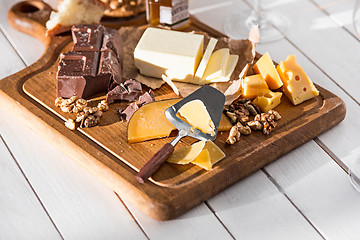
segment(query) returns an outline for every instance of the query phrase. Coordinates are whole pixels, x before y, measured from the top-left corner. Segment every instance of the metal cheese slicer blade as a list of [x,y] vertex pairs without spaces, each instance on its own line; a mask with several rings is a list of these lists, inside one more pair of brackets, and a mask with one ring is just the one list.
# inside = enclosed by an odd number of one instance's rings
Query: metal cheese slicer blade
[[[162,166],[172,153],[176,144],[179,142],[182,137],[189,136],[197,139],[206,141],[215,139],[217,134],[225,101],[225,96],[221,92],[214,88],[207,85],[205,85],[174,105],[165,110],[165,115],[170,122],[179,130],[178,136],[174,138],[171,142],[164,145],[141,169],[136,176],[138,182],[142,183],[151,176]],[[201,100],[205,106],[214,124],[214,135],[206,134],[192,126],[178,117],[177,114],[180,108],[185,104],[196,99]]]

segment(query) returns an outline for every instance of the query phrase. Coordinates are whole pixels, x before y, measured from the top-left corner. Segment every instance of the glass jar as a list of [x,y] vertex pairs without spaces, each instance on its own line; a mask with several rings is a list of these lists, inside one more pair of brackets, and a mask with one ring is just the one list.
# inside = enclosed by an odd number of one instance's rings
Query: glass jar
[[175,29],[179,30],[185,28],[190,24],[189,19],[188,0],[147,0],[146,5],[146,14],[148,23],[152,26],[161,25],[167,26],[171,28],[171,29]]

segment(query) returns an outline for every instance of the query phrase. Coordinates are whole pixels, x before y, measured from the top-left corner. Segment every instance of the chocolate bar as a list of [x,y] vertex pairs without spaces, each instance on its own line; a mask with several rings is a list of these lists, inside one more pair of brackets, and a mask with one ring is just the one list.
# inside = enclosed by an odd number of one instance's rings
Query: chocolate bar
[[69,98],[72,96],[77,96],[83,98],[87,98],[102,92],[106,92],[114,87],[122,83],[122,61],[123,57],[122,42],[120,34],[116,30],[105,28],[103,25],[91,24],[86,25],[80,24],[72,26],[72,34],[74,43],[73,50],[67,53],[61,54],[58,68],[57,79],[57,97]]
[[132,103],[127,107],[124,109],[117,109],[117,112],[121,121],[125,121],[128,122],[134,113],[139,109],[138,105],[134,102],[135,103]]

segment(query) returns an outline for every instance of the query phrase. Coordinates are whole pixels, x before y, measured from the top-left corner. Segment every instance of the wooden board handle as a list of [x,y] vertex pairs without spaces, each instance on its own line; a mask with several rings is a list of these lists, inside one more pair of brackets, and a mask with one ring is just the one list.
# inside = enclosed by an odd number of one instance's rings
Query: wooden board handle
[[20,31],[35,37],[42,41],[46,46],[49,40],[45,35],[46,29],[45,25],[50,16],[52,9],[50,6],[42,1],[38,1],[34,0],[35,1],[26,1],[20,2],[16,4],[9,10],[8,15],[8,20],[11,26],[16,29]]
[[171,143],[167,143],[156,153],[154,155],[141,169],[135,178],[139,183],[143,183],[161,167],[174,151],[174,147]]

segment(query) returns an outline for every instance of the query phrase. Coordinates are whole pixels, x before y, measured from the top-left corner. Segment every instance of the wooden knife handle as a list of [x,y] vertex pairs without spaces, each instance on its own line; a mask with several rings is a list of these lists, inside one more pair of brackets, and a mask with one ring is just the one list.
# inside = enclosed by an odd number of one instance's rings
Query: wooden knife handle
[[50,16],[52,9],[50,6],[42,1],[32,0],[28,1],[23,1],[16,4],[9,10],[8,15],[8,20],[11,26],[16,29],[20,31],[35,37],[42,41],[46,45],[49,39],[45,35],[46,29],[45,25]]
[[156,153],[154,155],[141,169],[137,175],[135,176],[136,180],[140,183],[143,183],[159,169],[165,162],[173,152],[174,151],[174,147],[171,143],[167,143]]

